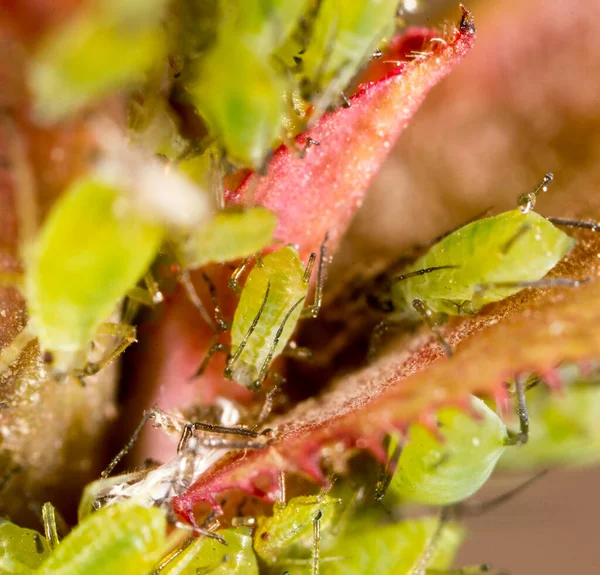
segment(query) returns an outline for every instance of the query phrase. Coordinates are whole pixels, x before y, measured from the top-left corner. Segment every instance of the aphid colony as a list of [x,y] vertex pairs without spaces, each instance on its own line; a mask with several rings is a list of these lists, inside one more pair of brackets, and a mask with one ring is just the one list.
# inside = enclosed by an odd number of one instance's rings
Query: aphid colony
[[[293,137],[332,105],[339,104],[362,66],[393,31],[398,0],[366,0],[349,4],[339,0],[182,2],[178,18],[163,0],[152,0],[140,11],[136,2],[93,3],[40,47],[29,75],[39,118],[50,122],[108,94],[115,86],[138,85],[131,107],[131,127],[148,151],[168,158],[168,165],[140,150],[132,150],[104,127],[97,132],[104,154],[93,172],[72,184],[57,201],[34,237],[23,237],[23,278],[1,277],[2,283],[20,287],[25,297],[30,321],[0,356],[0,372],[7,372],[25,346],[37,338],[51,378],[83,378],[96,373],[136,339],[129,312],[122,323],[110,320],[121,301],[160,304],[160,288],[150,266],[162,250],[180,266],[179,280],[213,331],[231,331],[230,347],[217,340],[198,372],[218,350],[229,353],[224,374],[235,385],[260,389],[275,358],[286,351],[300,317],[316,317],[321,302],[327,257],[325,237],[320,251],[314,303],[306,305],[316,253],[304,265],[293,245],[274,248],[276,215],[258,206],[236,211],[223,209],[220,193],[213,206],[209,173],[228,164],[262,170],[272,149],[281,142],[294,147]],[[391,522],[375,500],[452,507],[476,492],[489,477],[508,446],[527,442],[529,424],[547,428],[548,411],[537,404],[530,423],[525,404],[526,379],[515,378],[520,432],[510,432],[489,405],[474,397],[469,400],[478,417],[447,407],[437,413],[442,441],[415,423],[405,437],[389,437],[389,464],[369,498],[363,488],[333,490],[316,496],[282,499],[270,515],[244,519],[245,525],[219,529],[213,520],[190,527],[179,524],[170,506],[171,499],[189,489],[229,449],[268,449],[273,440],[271,430],[183,420],[154,409],[143,418],[181,435],[175,459],[152,470],[108,478],[117,460],[132,446],[130,441],[99,481],[89,485],[82,499],[79,525],[60,542],[51,505],[44,506],[44,536],[6,521],[0,523],[0,568],[6,573],[167,574],[305,573],[437,574],[446,572],[464,535],[445,510],[442,516]],[[442,315],[472,314],[525,288],[581,285],[582,279],[544,278],[576,243],[554,225],[593,227],[585,223],[545,218],[532,211],[538,194],[553,179],[549,174],[535,191],[520,198],[518,209],[471,223],[447,235],[410,266],[384,276],[368,299],[386,311],[414,310],[431,326],[448,355],[453,352],[436,327]],[[196,294],[188,272],[211,263],[241,262],[232,273],[231,289],[240,295],[231,324],[217,316],[215,324]],[[166,76],[170,98],[191,106],[207,126],[208,138],[201,144],[182,137],[166,95],[152,96]],[[115,335],[117,345],[97,361],[88,356],[98,335]],[[541,435],[530,446],[542,465],[560,459]],[[590,443],[567,434],[572,442],[561,453],[571,453],[574,444],[583,458],[594,459]],[[592,386],[583,385],[577,392],[596,395]],[[448,573],[478,573],[477,567]],[[133,33],[137,50],[129,50]],[[19,220],[33,220],[27,212]]]
[[[44,535],[6,521],[0,523],[0,568],[7,574],[36,574],[87,573],[107,575],[117,570],[128,575],[159,573],[172,575],[265,573],[298,575],[364,573],[376,575],[456,574],[471,575],[491,572],[489,565],[449,568],[466,532],[456,521],[470,508],[445,507],[439,517],[429,515],[399,521],[391,519],[386,506],[409,502],[448,506],[460,503],[480,486],[482,476],[488,476],[508,439],[505,427],[496,415],[479,400],[473,399],[471,405],[481,419],[476,419],[459,410],[445,409],[437,413],[446,439],[441,443],[417,425],[411,427],[403,453],[386,495],[385,506],[378,505],[382,484],[373,484],[369,475],[355,477],[353,482],[336,481],[333,487],[316,495],[285,498],[285,476],[281,480],[280,502],[275,504],[271,515],[232,517],[230,527],[220,527],[211,515],[201,527],[188,528],[171,516],[166,500],[160,505],[149,504],[137,495],[106,500],[106,494],[128,484],[131,475],[98,480],[86,489],[79,508],[79,525],[61,540],[52,505],[43,505]],[[585,376],[573,366],[565,366],[560,373],[575,402],[598,396],[597,376]],[[561,411],[561,402],[551,397],[549,390],[540,388],[542,402],[533,401],[532,424],[543,429],[547,416],[547,401],[554,401],[554,417],[569,416],[571,405]],[[557,439],[541,435],[549,458],[539,458],[542,465],[574,461],[572,452],[562,451],[564,459],[550,452]],[[581,438],[596,440],[595,423],[582,421],[568,440],[571,444]],[[194,436],[179,450],[196,460],[205,458],[209,453],[196,445]],[[178,465],[162,476],[174,484],[185,484],[185,465]],[[480,507],[488,508],[507,498],[507,494]],[[213,433],[235,433],[236,429],[220,429],[214,425]],[[525,461],[529,455],[525,451],[515,450]],[[583,463],[589,462],[588,456],[580,451]],[[169,416],[153,411],[152,417]],[[165,427],[173,429],[177,426],[171,421]],[[392,442],[389,451],[398,451]],[[513,491],[520,491],[529,481]]]

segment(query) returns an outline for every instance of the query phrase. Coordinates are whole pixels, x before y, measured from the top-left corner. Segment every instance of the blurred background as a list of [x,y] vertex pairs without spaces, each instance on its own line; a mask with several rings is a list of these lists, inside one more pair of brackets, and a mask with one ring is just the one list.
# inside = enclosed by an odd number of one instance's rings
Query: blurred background
[[[476,19],[477,37],[475,47],[462,64],[431,93],[408,127],[374,184],[353,225],[335,265],[340,270],[373,254],[392,254],[429,239],[492,206],[496,211],[514,207],[517,196],[532,189],[547,171],[555,173],[555,183],[537,205],[544,215],[600,216],[600,2],[589,0],[483,0],[466,2]],[[499,571],[517,575],[597,573],[596,534],[600,526],[600,498],[595,490],[600,481],[600,469],[581,471],[553,471],[529,489],[494,511],[468,521],[472,534],[460,553],[457,565],[489,562]],[[428,26],[457,19],[457,2],[410,2],[405,3],[408,21]],[[476,498],[481,501],[523,481],[524,476],[493,480]]]

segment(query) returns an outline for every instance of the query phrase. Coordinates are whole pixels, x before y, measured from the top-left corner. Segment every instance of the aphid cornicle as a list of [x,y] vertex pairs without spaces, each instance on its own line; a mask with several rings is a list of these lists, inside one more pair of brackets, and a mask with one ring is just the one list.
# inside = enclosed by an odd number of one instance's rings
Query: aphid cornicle
[[[231,346],[225,370],[226,377],[248,388],[259,389],[266,378],[272,361],[285,350],[300,317],[316,317],[321,304],[323,287],[325,279],[326,238],[321,246],[314,305],[304,306],[316,255],[312,253],[305,270],[294,246],[287,245],[259,259],[248,275],[239,299],[231,328]],[[224,349],[223,344],[215,344],[208,353],[197,373],[201,373],[214,353]],[[234,276],[239,276],[239,270]],[[301,350],[295,349],[296,354]]]

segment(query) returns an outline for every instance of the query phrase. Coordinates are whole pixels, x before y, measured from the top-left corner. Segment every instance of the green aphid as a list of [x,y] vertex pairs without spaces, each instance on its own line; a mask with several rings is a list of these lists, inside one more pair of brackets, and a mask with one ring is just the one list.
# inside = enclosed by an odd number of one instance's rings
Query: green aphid
[[189,235],[179,247],[181,254],[181,259],[188,268],[193,269],[203,266],[209,263],[226,262],[247,257],[259,252],[272,243],[277,221],[275,214],[263,207],[258,206],[243,210],[224,210],[217,213],[213,219]]
[[242,291],[235,313],[231,330],[231,352],[227,362],[225,376],[248,388],[259,389],[266,377],[272,361],[285,350],[300,317],[315,317],[320,306],[324,279],[325,244],[322,244],[315,301],[311,306],[305,306],[313,266],[317,255],[312,253],[305,270],[296,250],[292,245],[285,246],[259,260],[249,274]]
[[470,223],[449,234],[433,246],[399,276],[391,279],[391,304],[397,310],[405,309],[418,300],[431,312],[452,315],[474,314],[487,304],[500,301],[528,287],[547,287],[555,285],[579,285],[578,281],[561,278],[540,281],[575,245],[576,241],[554,226],[552,222],[531,210],[539,190],[545,190],[552,177],[549,173],[533,193],[524,196],[526,202],[521,208]]
[[259,557],[268,565],[277,565],[285,562],[285,558],[301,558],[310,559],[313,549],[315,520],[319,522],[321,537],[327,538],[339,518],[342,509],[341,500],[324,495],[319,496],[303,496],[295,497],[285,504],[275,504],[272,517],[261,517],[257,519],[257,526],[254,536],[254,547]]
[[307,10],[310,0],[238,0],[234,2],[229,2],[224,13],[223,28],[220,41],[227,43],[233,38],[242,36],[246,45],[259,56],[267,60],[290,36]]
[[[436,437],[431,431],[420,424],[411,424],[406,441],[402,446],[396,470],[391,479],[386,495],[390,500],[421,503],[438,506],[447,506],[464,500],[480,489],[490,476],[507,445],[513,443],[502,420],[482,401],[472,396],[471,401],[472,414],[453,407],[441,408],[437,414],[440,437]],[[395,438],[390,445],[390,457],[398,448],[398,442]]]
[[258,575],[258,565],[256,555],[253,548],[253,541],[251,530],[246,527],[237,527],[239,528],[219,530],[218,534],[226,541],[227,546],[211,538],[200,537],[194,540],[183,552],[167,563],[166,567],[161,571],[161,575]]
[[158,508],[146,508],[124,503],[106,507],[90,515],[68,534],[34,573],[38,575],[72,575],[76,574],[95,575],[148,575],[167,551],[172,547],[174,539],[181,540],[181,533],[176,533],[172,541],[166,538],[167,522],[165,512]]
[[[335,544],[321,554],[320,575],[418,575],[443,575],[449,568],[465,536],[465,530],[455,523],[445,523],[441,526],[438,518],[428,517],[383,525],[365,524],[362,529],[352,531],[338,538]],[[304,571],[289,569],[290,575],[307,575],[311,572],[306,567]]]
[[600,461],[600,422],[598,415],[600,408],[600,388],[597,377],[585,378],[575,365],[559,367],[559,374],[564,388],[558,391],[552,390],[544,385],[538,385],[527,392],[528,411],[531,431],[528,443],[517,450],[508,450],[500,460],[499,469],[506,470],[529,470],[533,468],[545,468],[553,466],[566,467],[576,467],[594,465]]
[[161,22],[167,5],[166,0],[152,0],[145,2],[138,0],[125,0],[121,2],[90,2],[80,14],[52,33],[42,43],[34,55],[29,73],[29,82],[33,93],[35,113],[41,121],[53,122],[107,95],[112,91],[126,88],[143,81],[145,72],[166,56],[166,36]]
[[135,339],[135,330],[130,326],[107,323],[117,304],[146,272],[160,246],[163,235],[163,227],[141,218],[119,190],[91,178],[77,181],[57,201],[32,244],[25,249],[25,274],[23,284],[29,318],[28,324],[0,356],[0,370],[5,371],[22,350],[33,338],[37,339],[49,365],[55,375],[68,374],[81,370],[83,376],[95,373],[102,364],[87,364],[87,355],[91,343],[100,332],[118,336],[122,339],[119,350]]
[[271,65],[252,50],[238,37],[225,42],[219,42],[201,57],[191,63],[184,82],[184,87],[191,102],[207,124],[211,133],[216,139],[231,161],[255,169],[262,169],[273,146],[282,139],[282,118],[286,110],[283,95],[287,89],[287,82]]
[[354,2],[347,2],[343,0],[323,0],[320,4],[310,32],[308,45],[303,53],[298,55],[300,62],[300,71],[305,97],[315,103],[318,113],[322,112],[331,104],[339,99],[340,94],[368,61],[379,46],[394,33],[399,0],[361,0]]
[[0,519],[0,573],[8,575],[32,575],[51,552],[46,538],[33,530],[20,527],[4,519]]

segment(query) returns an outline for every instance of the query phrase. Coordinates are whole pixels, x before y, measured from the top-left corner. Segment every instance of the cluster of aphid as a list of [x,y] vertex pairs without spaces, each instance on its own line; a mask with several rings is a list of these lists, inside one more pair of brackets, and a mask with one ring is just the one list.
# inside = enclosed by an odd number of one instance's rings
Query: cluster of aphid
[[[127,557],[131,564],[130,573],[144,573],[153,567],[168,573],[193,573],[192,566],[200,572],[256,572],[259,566],[293,572],[345,573],[362,560],[366,572],[439,573],[448,566],[460,537],[460,529],[430,519],[395,523],[370,518],[370,510],[355,515],[364,519],[334,521],[331,509],[350,505],[347,493],[340,501],[328,493],[312,499],[296,498],[275,508],[273,517],[250,520],[254,533],[246,526],[214,532],[215,522],[192,527],[193,532],[209,538],[192,541],[173,515],[170,499],[185,492],[228,449],[266,449],[272,441],[272,431],[181,420],[155,409],[148,412],[134,436],[99,481],[89,486],[81,504],[81,524],[50,554],[57,541],[51,520],[46,521],[47,539],[5,522],[6,542],[30,538],[29,546],[20,543],[11,560],[38,567],[39,573],[94,572],[99,556]],[[403,274],[387,279],[392,301],[396,306],[412,299],[415,310],[426,307],[444,313],[475,313],[482,304],[500,300],[526,287],[578,285],[582,280],[542,279],[546,272],[562,259],[575,242],[546,219],[530,211],[537,195],[552,177],[547,176],[534,193],[523,196],[520,209],[468,224],[445,237]],[[410,428],[406,439],[392,436],[389,441],[390,462],[376,485],[375,498],[389,503],[412,502],[445,507],[454,506],[476,492],[489,477],[507,446],[527,442],[529,423],[524,392],[539,380],[521,377],[515,380],[521,432],[510,433],[500,418],[482,400],[472,397],[470,413],[454,408],[441,409],[437,415],[442,441],[417,423]],[[258,387],[274,357],[282,352],[300,316],[315,255],[304,270],[293,247],[285,247],[260,258],[246,279],[234,318],[232,346],[225,374],[246,387]],[[150,418],[163,428],[181,435],[175,460],[151,471],[107,478],[118,460],[128,451],[142,426]],[[68,211],[75,208],[79,217],[91,200],[115,202],[115,191],[94,181],[77,184],[56,206],[40,235],[51,245],[74,216]],[[468,255],[475,250],[484,236],[498,246],[498,260],[467,286],[460,284],[459,265],[446,263],[459,261],[468,268]],[[380,541],[407,541],[401,555],[386,555],[387,566],[371,571],[378,562],[364,544],[371,537]],[[577,444],[578,460],[596,458],[587,436],[592,430],[592,422],[577,439],[571,432],[565,452],[572,455]],[[233,226],[257,215],[253,211],[225,214],[207,224],[213,235],[220,234],[219,225]],[[519,270],[510,255],[521,241],[537,261]],[[576,404],[589,403],[596,391],[592,385],[572,389]],[[454,274],[439,285],[421,281],[434,273]],[[114,234],[115,211],[104,209],[106,230]],[[548,434],[533,451],[541,454],[550,452]],[[436,550],[445,532],[452,542],[444,553]],[[44,305],[31,306],[32,321],[39,322]],[[167,518],[176,526],[173,536],[165,537]],[[507,270],[524,281],[505,281]],[[91,545],[99,555],[82,553],[85,545]],[[49,348],[56,357],[70,348]],[[361,540],[362,558],[349,550],[360,549],[356,542]],[[25,285],[36,286],[35,276],[26,278]],[[379,298],[383,292],[380,277],[376,283]],[[325,255],[321,250],[321,287]],[[318,305],[307,308],[312,316],[318,309]],[[548,456],[540,455],[540,462],[548,462]],[[232,546],[231,550],[219,547],[224,543]],[[438,331],[441,343],[451,351]],[[129,224],[134,214],[126,211]],[[91,372],[84,364],[80,373]],[[38,255],[51,251],[38,248]],[[45,262],[40,255],[32,262]],[[121,269],[129,269],[132,258]],[[437,327],[428,314],[430,326]],[[104,527],[113,525],[109,535]]]
[[[218,193],[216,214],[206,192],[191,182],[207,184],[216,157],[224,152],[228,163],[261,169],[274,146],[289,139],[339,100],[352,79],[394,27],[398,0],[325,1],[181,1],[169,7],[164,0],[151,0],[141,10],[136,2],[91,3],[78,19],[49,38],[35,59],[31,81],[41,119],[55,119],[145,75],[147,81],[132,103],[132,127],[145,147],[169,159],[170,165],[128,146],[106,124],[96,126],[102,157],[95,170],[70,186],[56,203],[36,236],[24,237],[24,277],[0,276],[1,282],[22,288],[27,304],[29,323],[0,355],[0,372],[9,372],[19,353],[36,338],[50,378],[81,380],[98,372],[135,340],[130,302],[157,305],[163,297],[150,266],[162,249],[178,264],[180,282],[214,332],[230,330],[230,346],[216,340],[199,372],[217,351],[227,351],[225,377],[249,389],[260,389],[275,358],[286,351],[300,317],[318,315],[325,279],[326,237],[321,248],[314,304],[306,305],[316,254],[304,266],[295,247],[288,245],[263,254],[273,243],[277,216],[260,206],[238,211],[224,210]],[[99,481],[87,487],[80,509],[80,524],[60,543],[51,504],[44,507],[45,537],[7,522],[0,523],[0,566],[6,573],[68,573],[181,574],[258,573],[258,569],[275,573],[404,573],[408,575],[481,572],[484,567],[448,570],[463,533],[444,510],[443,517],[394,522],[383,516],[381,506],[367,502],[364,488],[351,495],[343,487],[314,497],[296,497],[286,502],[284,489],[271,517],[246,518],[222,530],[212,516],[189,530],[174,517],[170,500],[186,491],[229,449],[267,449],[274,439],[271,429],[257,430],[268,409],[250,427],[186,421],[153,408]],[[406,269],[390,271],[367,284],[368,301],[396,316],[412,308],[432,327],[448,356],[453,352],[437,327],[441,315],[472,314],[525,288],[581,285],[583,279],[544,278],[575,243],[553,224],[596,228],[595,224],[545,218],[532,211],[538,194],[553,179],[549,174],[535,191],[520,198],[518,209],[470,223],[444,237]],[[446,407],[437,414],[443,442],[415,424],[405,438],[389,437],[389,461],[369,501],[414,502],[447,508],[463,501],[484,485],[507,446],[527,442],[529,422],[524,400],[528,379],[514,379],[521,430],[511,433],[493,410],[480,399],[471,398],[472,414]],[[111,478],[110,473],[148,419],[181,436],[174,460],[154,469]],[[221,316],[210,317],[196,293],[188,273],[207,263],[243,262],[232,274],[231,287],[240,297],[230,326]],[[205,120],[207,141],[182,137],[171,102],[190,107]],[[94,340],[102,334],[116,337],[116,346],[101,358],[89,360]],[[594,459],[593,446],[572,433],[565,451]],[[129,302],[121,324],[108,321],[122,300]],[[594,386],[582,385],[577,401],[586,401]],[[11,163],[26,169],[25,160],[16,154]],[[546,454],[548,447],[532,443],[529,447]],[[31,214],[23,213],[20,221],[31,223]],[[202,22],[198,30],[190,31],[191,22]]]

